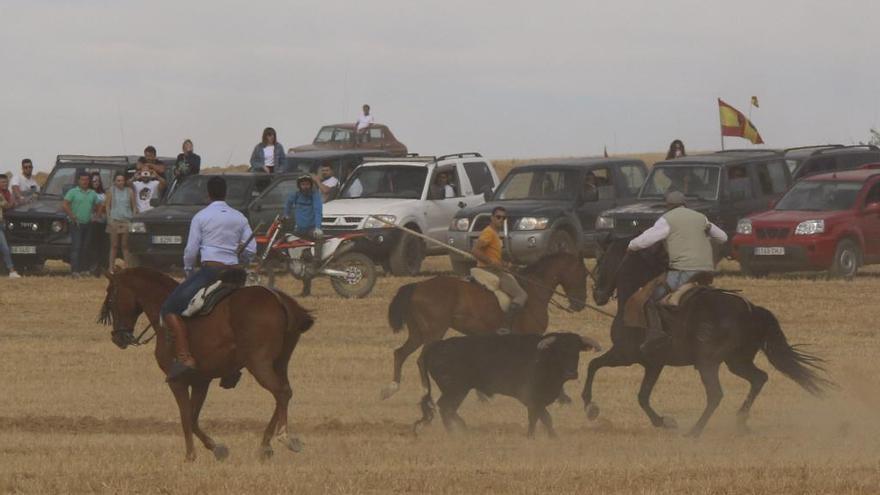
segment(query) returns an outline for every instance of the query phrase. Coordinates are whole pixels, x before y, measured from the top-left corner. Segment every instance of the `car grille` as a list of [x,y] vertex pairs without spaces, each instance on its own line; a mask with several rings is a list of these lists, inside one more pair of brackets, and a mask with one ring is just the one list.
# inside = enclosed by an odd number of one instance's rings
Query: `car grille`
[[147,233],[151,235],[173,235],[187,237],[189,230],[189,224],[170,224],[158,223],[156,224],[147,224],[146,227]]
[[632,235],[639,234],[649,228],[655,223],[655,219],[615,218],[614,232],[619,234]]
[[[491,222],[491,214],[481,214],[476,216],[470,228],[471,232],[479,232],[489,226]],[[508,228],[512,230],[517,221],[518,221],[519,217],[508,217]]]
[[322,228],[325,230],[350,230],[359,228],[364,218],[363,216],[324,216],[322,219]]
[[10,219],[5,226],[7,236],[15,240],[30,241],[36,241],[43,240],[50,231],[51,220],[28,220]]
[[766,228],[756,228],[756,237],[759,239],[786,239],[789,233],[789,228],[783,227],[775,228]]

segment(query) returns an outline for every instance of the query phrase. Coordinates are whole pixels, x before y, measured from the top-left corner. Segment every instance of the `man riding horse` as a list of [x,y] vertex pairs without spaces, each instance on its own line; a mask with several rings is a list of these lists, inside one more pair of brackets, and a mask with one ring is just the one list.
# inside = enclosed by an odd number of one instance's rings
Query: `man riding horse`
[[660,299],[689,282],[699,273],[714,272],[715,266],[712,242],[723,244],[728,238],[725,232],[710,222],[705,215],[686,207],[685,195],[678,191],[671,191],[666,194],[665,199],[668,211],[657,220],[654,225],[632,240],[628,246],[628,251],[637,251],[645,249],[664,241],[669,259],[669,269],[665,276],[665,283],[658,283],[644,305],[647,327],[646,338],[640,349],[646,357],[661,349],[670,337],[664,330],[658,306]]
[[507,218],[507,211],[502,207],[495,207],[492,212],[490,225],[484,228],[473,248],[472,253],[478,262],[477,268],[491,273],[499,278],[500,289],[512,298],[505,316],[504,325],[497,331],[501,333],[510,333],[513,327],[513,323],[527,302],[528,295],[515,278],[507,269],[511,266],[508,262],[504,262],[502,258],[502,241],[499,235]]
[[[248,259],[256,253],[256,246],[249,223],[242,213],[225,203],[227,187],[226,180],[218,176],[207,180],[207,190],[211,203],[193,217],[183,258],[186,280],[176,287],[163,304],[160,312],[163,325],[172,333],[176,358],[167,374],[168,381],[174,381],[195,370],[197,365],[190,352],[187,330],[182,314],[199,290],[216,282],[224,270],[231,268],[240,268],[240,257]],[[194,270],[198,255],[201,259],[199,271]]]

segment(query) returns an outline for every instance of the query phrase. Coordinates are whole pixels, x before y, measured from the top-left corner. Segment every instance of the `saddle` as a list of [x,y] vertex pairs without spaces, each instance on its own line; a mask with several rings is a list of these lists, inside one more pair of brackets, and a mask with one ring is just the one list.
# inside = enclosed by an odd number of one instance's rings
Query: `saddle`
[[470,269],[470,278],[472,282],[477,284],[491,292],[496,298],[503,312],[507,312],[511,303],[511,297],[503,291],[500,286],[500,278],[493,273],[482,268],[475,267]]
[[247,278],[247,274],[245,270],[238,268],[231,268],[222,271],[219,276],[217,281],[199,290],[189,302],[187,308],[182,312],[182,316],[189,318],[200,316],[204,316],[210,314],[216,305],[235,290],[244,286]]
[[[695,295],[706,290],[722,290],[711,287],[714,276],[711,272],[701,272],[696,275],[687,283],[663,297],[659,302],[662,318],[666,321],[666,316],[670,316],[683,306]],[[624,309],[624,325],[632,327],[647,328],[648,324],[645,313],[644,307],[651,297],[656,288],[665,284],[666,272],[650,281],[640,289],[628,300]]]

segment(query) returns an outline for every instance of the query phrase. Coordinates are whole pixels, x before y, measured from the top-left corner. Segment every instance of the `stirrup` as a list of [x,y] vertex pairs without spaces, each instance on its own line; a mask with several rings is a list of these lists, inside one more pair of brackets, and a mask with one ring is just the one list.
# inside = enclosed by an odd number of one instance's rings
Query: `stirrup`
[[195,368],[185,364],[178,359],[174,359],[168,371],[166,381],[171,382],[184,378],[196,372]]

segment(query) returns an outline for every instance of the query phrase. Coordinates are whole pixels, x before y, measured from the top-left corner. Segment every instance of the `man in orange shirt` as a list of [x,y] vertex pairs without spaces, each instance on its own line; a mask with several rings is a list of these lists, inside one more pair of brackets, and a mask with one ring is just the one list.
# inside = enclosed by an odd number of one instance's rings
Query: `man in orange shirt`
[[511,332],[514,320],[525,304],[528,296],[519,284],[514,276],[505,269],[511,266],[502,260],[502,243],[499,233],[503,228],[507,218],[507,211],[502,207],[496,207],[492,212],[490,224],[481,233],[473,249],[472,253],[478,262],[478,268],[488,271],[499,277],[501,290],[511,297],[511,303],[507,313],[505,323],[500,332]]

